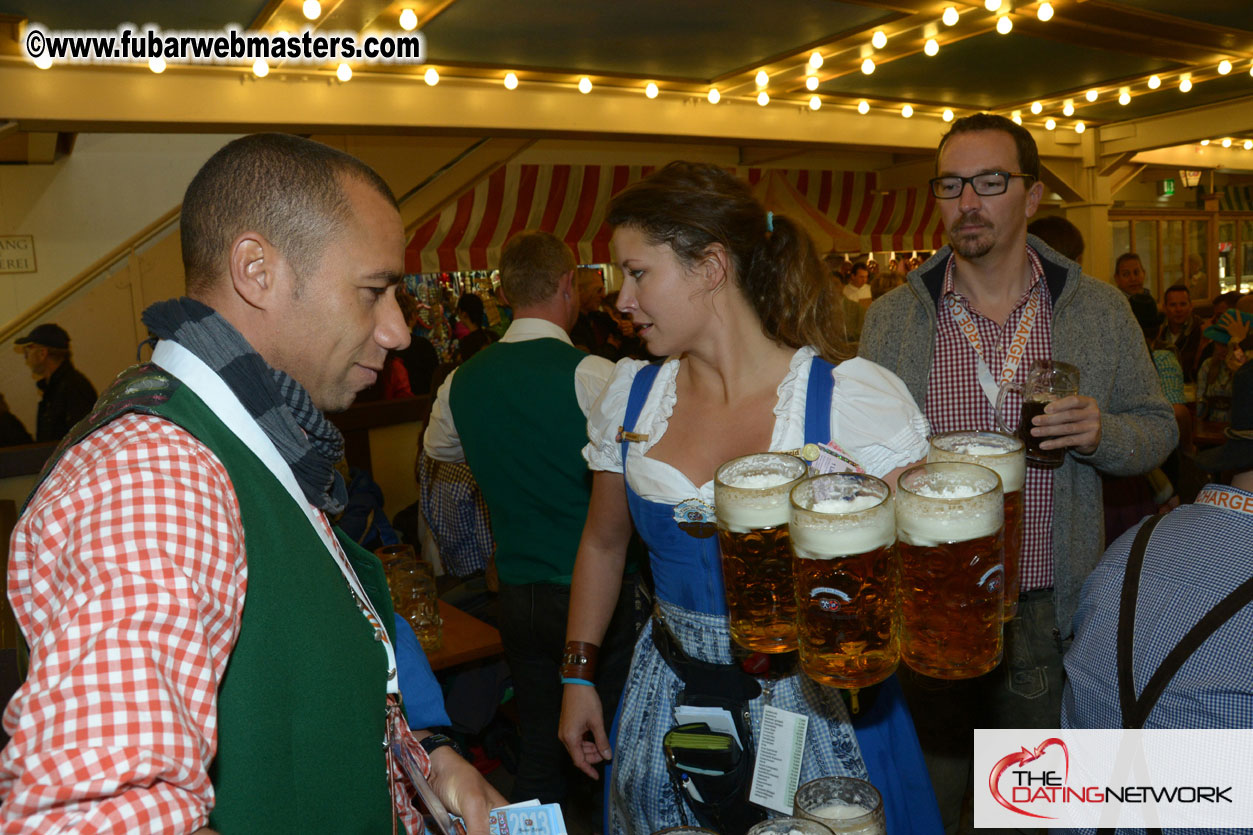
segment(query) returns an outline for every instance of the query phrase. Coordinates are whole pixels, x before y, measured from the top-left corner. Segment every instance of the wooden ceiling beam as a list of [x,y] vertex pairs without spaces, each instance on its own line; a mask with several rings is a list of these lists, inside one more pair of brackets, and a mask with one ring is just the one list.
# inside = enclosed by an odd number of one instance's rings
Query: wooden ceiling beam
[[1220,126],[1224,135],[1235,135],[1253,131],[1253,96],[1115,123],[1097,128],[1101,156],[1129,153],[1194,143],[1212,137],[1215,126]]
[[407,233],[414,230],[493,172],[533,144],[534,140],[511,138],[494,138],[481,141],[398,199],[401,217]]

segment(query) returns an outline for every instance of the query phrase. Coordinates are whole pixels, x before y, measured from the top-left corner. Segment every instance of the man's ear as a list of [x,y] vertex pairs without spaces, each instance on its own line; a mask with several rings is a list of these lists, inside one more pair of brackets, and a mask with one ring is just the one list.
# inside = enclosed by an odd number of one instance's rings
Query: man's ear
[[252,307],[263,309],[267,307],[279,282],[280,256],[264,237],[255,232],[244,232],[233,242],[229,255],[229,268],[232,287],[236,295]]
[[1041,200],[1044,194],[1044,184],[1038,180],[1033,182],[1027,194],[1027,198],[1026,217],[1030,218],[1035,215]]
[[575,291],[574,284],[575,271],[571,270],[561,276],[558,282],[558,293],[562,294],[563,298],[568,299],[573,297]]

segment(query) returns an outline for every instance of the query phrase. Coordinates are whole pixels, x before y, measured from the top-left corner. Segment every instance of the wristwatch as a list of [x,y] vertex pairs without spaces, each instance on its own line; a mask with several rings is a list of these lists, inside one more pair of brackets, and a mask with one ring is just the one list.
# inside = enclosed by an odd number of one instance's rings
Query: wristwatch
[[455,740],[445,734],[439,733],[433,733],[419,740],[420,744],[429,757],[436,750],[443,747],[450,747],[460,756],[465,757],[465,753]]

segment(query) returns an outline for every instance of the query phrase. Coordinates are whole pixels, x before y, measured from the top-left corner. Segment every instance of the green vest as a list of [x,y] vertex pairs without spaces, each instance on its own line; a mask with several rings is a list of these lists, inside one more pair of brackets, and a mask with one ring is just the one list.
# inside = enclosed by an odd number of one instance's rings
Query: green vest
[[518,342],[498,342],[481,351],[457,369],[450,389],[450,408],[465,457],[487,503],[496,546],[495,559],[500,581],[509,584],[548,583],[569,585],[590,498],[591,474],[580,452],[587,442],[586,419],[575,396],[575,369],[589,355],[558,339],[543,338]]
[[[45,476],[63,451],[100,426],[127,412],[154,414],[180,425],[207,446],[225,467],[240,506],[247,556],[247,588],[239,633],[218,692],[218,750],[210,770],[216,798],[208,825],[221,833],[391,833],[392,817],[384,748],[387,662],[385,651],[351,596],[348,584],[303,511],[269,469],[217,417],[193,391],[153,365],[124,371],[90,415],[74,429],[44,469]],[[363,586],[393,639],[393,609],[381,565],[375,556],[335,531]]]

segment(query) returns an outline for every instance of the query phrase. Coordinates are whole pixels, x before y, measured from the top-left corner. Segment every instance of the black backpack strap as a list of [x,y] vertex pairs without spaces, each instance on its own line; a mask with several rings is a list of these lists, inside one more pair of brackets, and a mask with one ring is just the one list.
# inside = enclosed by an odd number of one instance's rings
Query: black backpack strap
[[1116,648],[1118,693],[1124,728],[1138,728],[1133,719],[1137,713],[1137,703],[1133,672],[1133,650],[1135,618],[1144,555],[1153,531],[1163,516],[1153,516],[1144,523],[1137,533],[1129,554],[1122,583]]

